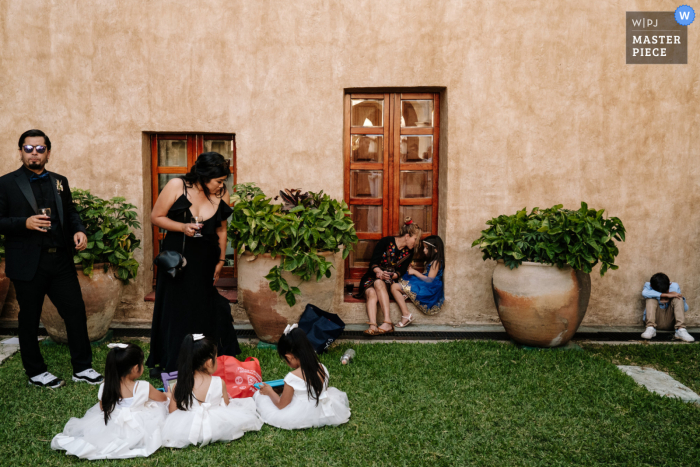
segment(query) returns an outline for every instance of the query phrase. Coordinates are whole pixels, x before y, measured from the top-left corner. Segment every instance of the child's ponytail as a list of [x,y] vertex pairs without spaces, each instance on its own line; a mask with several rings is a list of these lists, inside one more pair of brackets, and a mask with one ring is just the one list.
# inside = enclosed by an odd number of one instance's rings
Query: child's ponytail
[[316,353],[303,330],[296,328],[286,334],[282,335],[277,345],[278,354],[282,359],[286,360],[286,354],[293,354],[299,361],[303,376],[307,384],[307,391],[309,400],[316,400],[317,406],[326,381],[326,375],[324,370]]
[[121,380],[131,372],[134,366],[142,367],[144,359],[144,354],[141,348],[134,344],[129,344],[126,348],[115,347],[109,351],[106,360],[103,388],[101,400],[105,423],[106,424],[119,401],[122,399],[121,392]]
[[206,362],[211,359],[216,359],[217,355],[217,350],[216,346],[212,341],[205,337],[195,341],[192,334],[187,334],[183,340],[178,359],[178,372],[177,383],[175,387],[173,396],[179,410],[187,410],[193,405],[194,373],[199,370],[202,370]]

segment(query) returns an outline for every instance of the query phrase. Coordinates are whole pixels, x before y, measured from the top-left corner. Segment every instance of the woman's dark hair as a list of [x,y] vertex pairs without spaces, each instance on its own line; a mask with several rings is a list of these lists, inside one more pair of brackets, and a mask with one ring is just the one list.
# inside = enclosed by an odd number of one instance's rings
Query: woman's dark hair
[[[182,177],[187,186],[191,188],[197,182],[208,199],[211,194],[206,185],[210,180],[226,176],[227,177],[231,174],[229,163],[221,154],[214,152],[206,152],[199,155],[195,163],[187,174]],[[218,198],[223,198],[227,190],[225,184],[220,191],[215,194]]]
[[652,289],[658,292],[663,293],[668,293],[670,286],[670,280],[666,274],[662,273],[656,273],[651,277],[650,281],[650,285]]
[[103,389],[101,401],[106,425],[118,402],[122,399],[121,392],[121,380],[131,372],[134,366],[143,367],[144,355],[143,351],[139,346],[130,343],[126,348],[113,348],[108,352],[106,360]]
[[299,360],[303,377],[307,384],[307,389],[309,400],[316,400],[316,406],[319,402],[319,397],[323,390],[326,378],[324,370],[317,355],[303,330],[296,328],[291,331],[280,338],[277,345],[277,350],[280,357],[286,361],[286,354],[291,354]]
[[26,137],[43,137],[45,141],[45,145],[47,150],[51,151],[51,143],[49,138],[43,131],[36,129],[26,131],[20,136],[18,146],[20,150],[24,144]]
[[442,240],[439,236],[434,235],[428,237],[423,240],[423,244],[428,248],[428,253],[426,257],[426,263],[430,264],[434,262],[438,262],[440,268],[444,269],[445,264],[444,253],[444,244]]
[[217,360],[217,348],[213,341],[205,337],[196,341],[193,338],[192,334],[187,334],[183,340],[179,354],[178,361],[178,370],[177,383],[175,387],[173,396],[176,402],[177,408],[181,410],[188,410],[193,404],[194,373],[197,371],[202,371],[206,362],[211,359]]

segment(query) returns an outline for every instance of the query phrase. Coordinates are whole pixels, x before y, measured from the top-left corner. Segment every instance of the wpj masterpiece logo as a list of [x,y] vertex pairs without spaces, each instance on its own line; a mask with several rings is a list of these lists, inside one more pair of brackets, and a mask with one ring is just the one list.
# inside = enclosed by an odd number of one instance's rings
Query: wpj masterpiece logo
[[687,64],[687,28],[695,18],[695,13],[693,9],[687,6],[683,5],[674,12],[626,12],[626,64]]

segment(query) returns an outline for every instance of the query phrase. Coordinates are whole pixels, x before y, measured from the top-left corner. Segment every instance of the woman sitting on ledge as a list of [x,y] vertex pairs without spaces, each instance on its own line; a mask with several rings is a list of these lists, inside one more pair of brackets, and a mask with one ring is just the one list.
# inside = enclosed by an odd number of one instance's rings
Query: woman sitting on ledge
[[[366,304],[370,327],[364,333],[372,336],[394,332],[394,327],[390,318],[389,297],[392,285],[407,272],[415,251],[420,247],[422,230],[408,216],[397,237],[390,236],[382,238],[377,244],[373,252],[369,268],[363,276],[360,282],[357,298],[366,298]],[[384,315],[384,322],[379,327],[376,321],[378,301]]]

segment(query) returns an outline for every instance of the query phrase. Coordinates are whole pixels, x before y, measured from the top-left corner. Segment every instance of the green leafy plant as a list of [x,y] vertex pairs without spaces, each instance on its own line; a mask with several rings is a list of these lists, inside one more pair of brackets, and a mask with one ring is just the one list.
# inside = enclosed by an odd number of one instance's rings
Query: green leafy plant
[[555,264],[560,268],[566,265],[589,274],[599,261],[602,265],[600,272],[602,277],[608,269],[618,269],[614,261],[619,252],[614,240],[625,241],[625,228],[618,217],[603,218],[604,210],[589,209],[586,203],[582,201],[580,209],[575,211],[566,209],[560,204],[548,209],[535,208],[528,214],[525,208],[513,215],[502,215],[487,221],[488,229],[481,232],[481,236],[473,242],[472,247],[478,246],[483,251],[483,259],[503,260],[511,269],[516,268],[524,261]]
[[273,258],[280,257],[280,265],[272,268],[266,278],[269,282],[270,289],[284,296],[289,306],[293,306],[300,291],[298,287],[289,285],[282,273],[287,271],[300,278],[303,283],[315,276],[317,281],[324,277],[330,277],[332,264],[319,253],[326,251],[338,252],[343,245],[343,260],[347,257],[358,240],[348,207],[344,201],[340,202],[321,192],[301,193],[301,190],[287,190],[280,192],[285,204],[276,204],[253,183],[235,185],[231,199],[234,211],[228,229],[228,238],[239,254],[248,251],[254,255],[270,253]]
[[137,219],[136,207],[126,202],[125,198],[116,197],[109,200],[105,200],[91,194],[89,190],[73,189],[72,194],[78,212],[86,229],[88,241],[87,248],[74,256],[74,263],[83,265],[83,273],[92,278],[94,264],[103,263],[112,264],[116,270],[116,276],[126,283],[136,276],[139,265],[134,256],[134,251],[140,247],[140,240],[136,238],[134,230],[141,227]]

